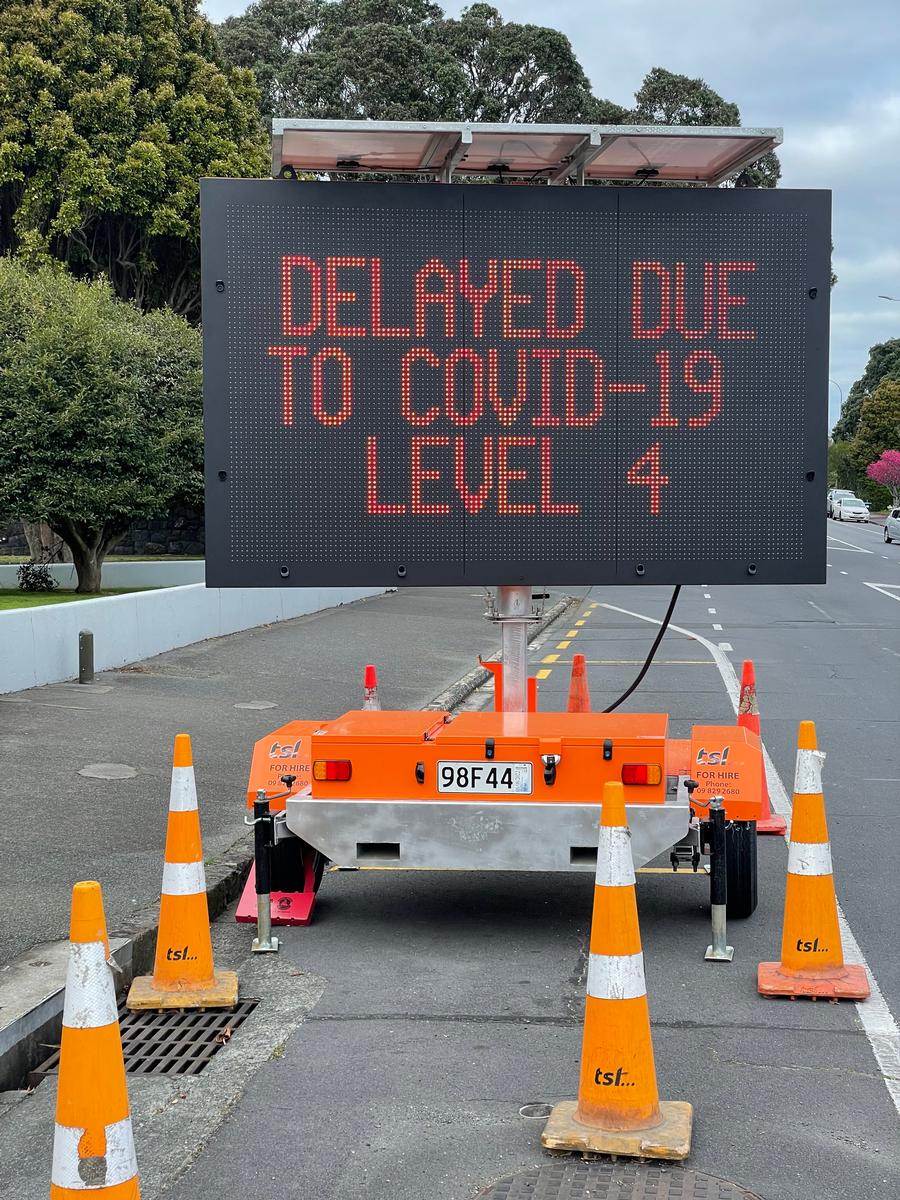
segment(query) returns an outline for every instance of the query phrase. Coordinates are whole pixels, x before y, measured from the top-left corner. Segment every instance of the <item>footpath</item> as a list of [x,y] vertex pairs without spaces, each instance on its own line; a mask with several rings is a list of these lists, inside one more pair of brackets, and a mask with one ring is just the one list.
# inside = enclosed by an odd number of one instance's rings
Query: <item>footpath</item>
[[[71,884],[80,879],[101,878],[109,929],[118,932],[136,913],[158,899],[174,734],[191,733],[207,861],[225,860],[238,840],[250,848],[241,808],[254,742],[288,720],[335,716],[361,703],[364,664],[377,665],[382,703],[391,708],[419,708],[476,665],[477,653],[494,653],[499,640],[484,618],[482,592],[472,589],[408,589],[179,649],[120,670],[101,673],[95,685],[57,684],[0,697],[0,762],[2,769],[0,867],[0,981],[3,964],[32,947],[67,936]],[[556,592],[546,603],[549,610],[562,596]]]

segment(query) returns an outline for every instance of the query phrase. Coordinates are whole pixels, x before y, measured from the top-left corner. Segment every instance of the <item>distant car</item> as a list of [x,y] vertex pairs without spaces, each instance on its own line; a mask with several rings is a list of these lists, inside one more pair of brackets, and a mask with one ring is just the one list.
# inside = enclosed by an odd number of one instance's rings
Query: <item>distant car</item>
[[856,496],[838,496],[834,502],[834,515],[838,521],[850,521],[869,522],[869,510],[866,504]]
[[837,500],[842,497],[853,497],[854,493],[848,490],[832,489],[827,493],[826,504],[826,516],[836,519],[835,505]]
[[883,532],[884,542],[889,543],[896,540],[900,541],[900,508],[894,508],[889,511],[887,516]]

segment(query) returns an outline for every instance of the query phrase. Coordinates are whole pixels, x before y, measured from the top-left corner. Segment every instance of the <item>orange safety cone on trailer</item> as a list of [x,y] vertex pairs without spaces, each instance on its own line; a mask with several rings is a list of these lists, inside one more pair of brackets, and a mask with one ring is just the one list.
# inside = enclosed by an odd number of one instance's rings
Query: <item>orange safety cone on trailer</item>
[[187,734],[177,734],[175,741],[159,925],[153,975],[134,978],[126,1004],[131,1009],[198,1008],[227,1008],[236,1005],[238,997],[238,981],[235,972],[225,971],[217,973],[214,969],[200,827],[190,739]]
[[363,710],[373,710],[380,711],[382,707],[378,696],[377,673],[376,668],[372,663],[365,666],[364,675],[364,700],[362,706]]
[[802,721],[799,730],[783,927],[781,961],[761,963],[758,968],[758,990],[762,995],[861,1000],[870,995],[870,985],[864,966],[844,964],[821,777],[825,755],[817,749],[815,724],[811,721]]
[[[760,719],[757,697],[754,664],[750,659],[743,662],[737,722],[738,726],[750,729],[756,736],[761,736]],[[761,802],[760,815],[757,821],[757,833],[784,835],[787,829],[786,818],[772,812],[767,783],[765,756],[761,753]]]
[[100,884],[94,881],[77,883],[73,886],[70,931],[70,948],[64,1002],[50,1192],[50,1200],[74,1200],[88,1191],[109,1200],[139,1200],[140,1193],[115,993]]
[[548,1149],[673,1160],[685,1159],[690,1151],[693,1109],[687,1102],[660,1102],[658,1096],[635,893],[635,877],[622,783],[609,781],[604,785],[594,897],[580,1080],[578,1100],[561,1102],[553,1108],[542,1135],[542,1145]]
[[573,654],[572,667],[567,709],[568,712],[582,712],[587,713],[591,712],[591,704],[585,668],[585,658],[583,654]]

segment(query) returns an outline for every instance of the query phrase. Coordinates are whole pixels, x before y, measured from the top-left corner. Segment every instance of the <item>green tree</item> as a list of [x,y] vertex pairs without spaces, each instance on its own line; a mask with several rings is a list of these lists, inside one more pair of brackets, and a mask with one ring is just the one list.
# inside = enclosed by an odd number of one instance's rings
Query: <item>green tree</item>
[[212,27],[197,10],[198,0],[22,0],[0,6],[0,252],[14,251],[39,258],[56,257],[81,276],[107,275],[118,296],[148,307],[164,304],[195,318],[199,313],[199,177],[213,175],[258,176],[267,170],[266,138],[258,120],[258,94],[251,73],[222,65]]
[[865,372],[851,387],[843,403],[840,416],[831,434],[835,440],[852,440],[855,436],[859,425],[863,402],[879,385],[885,379],[900,380],[900,338],[896,338],[871,346]]
[[431,37],[431,26],[444,15],[438,6],[425,0],[258,0],[241,15],[227,19],[216,31],[225,59],[236,66],[252,68],[260,85],[263,115],[305,116],[326,119],[449,119],[459,114],[467,82],[450,52]]
[[859,472],[852,455],[851,443],[844,441],[832,441],[828,448],[828,480],[829,486],[852,490],[856,495],[856,489],[859,483]]
[[203,447],[200,332],[167,308],[143,313],[133,304],[117,300],[107,280],[77,281],[56,264],[33,270],[20,261],[3,257],[0,266],[0,509],[49,525],[71,548],[80,592],[98,592],[103,558],[135,518],[163,513],[175,502],[201,503]]
[[224,57],[233,65],[252,68],[260,85],[263,114],[348,119],[617,122],[625,118],[625,109],[595,97],[567,38],[553,29],[504,21],[497,10],[488,4],[474,4],[457,19],[446,19],[440,6],[427,0],[257,0],[241,15],[227,19],[217,30]]
[[[741,122],[739,107],[735,104],[725,100],[702,79],[673,73],[661,67],[654,67],[646,76],[635,96],[635,107],[631,115],[633,123],[684,126],[739,126]],[[776,154],[769,152],[745,170],[756,187],[776,187],[781,173],[780,164]]]
[[852,444],[852,455],[858,469],[864,476],[867,467],[881,456],[885,450],[900,450],[900,379],[885,378],[863,399],[859,423]]
[[504,21],[497,9],[486,3],[477,3],[464,10],[459,19],[445,19],[434,27],[434,36],[449,48],[464,72],[468,86],[463,117],[470,120],[488,122],[565,122],[615,124],[626,120],[626,110],[609,101],[597,99],[567,37],[552,28]]

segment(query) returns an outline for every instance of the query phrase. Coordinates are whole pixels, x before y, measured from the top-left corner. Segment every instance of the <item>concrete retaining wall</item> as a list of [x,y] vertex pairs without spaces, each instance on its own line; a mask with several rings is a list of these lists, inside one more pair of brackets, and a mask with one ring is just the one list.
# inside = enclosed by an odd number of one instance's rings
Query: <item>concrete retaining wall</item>
[[181,646],[265,624],[282,621],[377,594],[385,590],[374,588],[246,589],[208,589],[201,583],[92,600],[74,601],[0,613],[0,694],[74,678],[78,670],[78,631],[88,629],[94,633],[95,667],[99,671],[137,662]]
[[[140,562],[104,562],[102,569],[102,587],[110,588],[175,587],[204,581],[205,562],[201,559],[189,560],[163,560]],[[75,588],[77,581],[74,566],[70,564],[52,564],[48,568],[61,588]],[[0,564],[0,588],[18,588],[17,570],[20,564]]]

